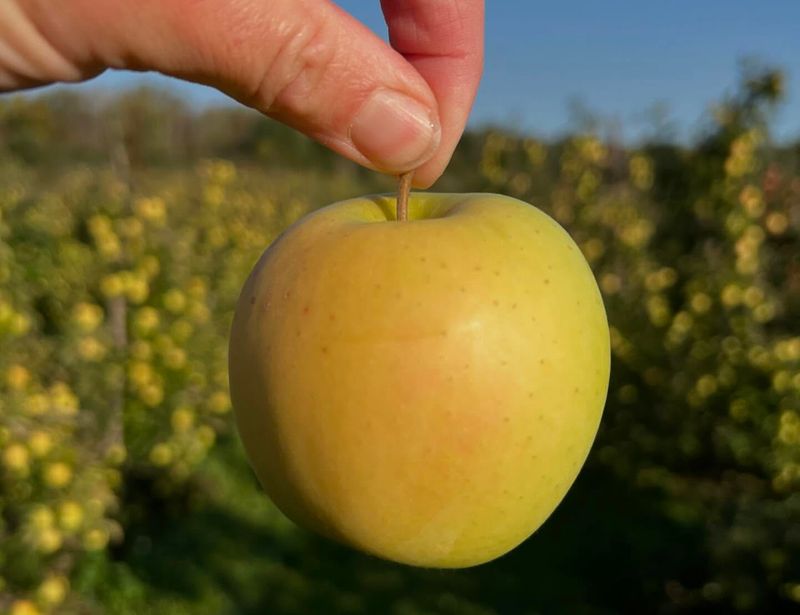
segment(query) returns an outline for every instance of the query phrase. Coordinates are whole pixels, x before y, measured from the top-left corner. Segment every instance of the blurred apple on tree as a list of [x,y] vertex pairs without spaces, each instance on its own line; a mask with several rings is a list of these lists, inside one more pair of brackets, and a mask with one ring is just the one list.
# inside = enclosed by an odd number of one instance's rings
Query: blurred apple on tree
[[232,328],[229,359],[232,398],[241,437],[258,479],[280,509],[299,524],[377,556],[412,565],[448,568],[471,566],[492,560],[520,544],[547,519],[573,483],[594,440],[606,397],[609,374],[609,332],[602,300],[591,270],[575,243],[556,222],[531,205],[501,195],[416,193],[409,198],[407,219],[396,220],[396,198],[387,196],[356,198],[321,209],[293,225],[264,253],[242,290]]

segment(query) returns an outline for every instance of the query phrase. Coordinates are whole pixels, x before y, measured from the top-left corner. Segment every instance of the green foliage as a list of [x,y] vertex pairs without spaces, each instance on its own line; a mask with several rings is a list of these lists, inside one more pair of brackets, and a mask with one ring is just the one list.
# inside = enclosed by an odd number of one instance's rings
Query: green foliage
[[451,572],[411,569],[375,560],[314,537],[293,526],[260,494],[233,431],[227,390],[226,336],[238,290],[259,253],[282,229],[315,206],[392,186],[251,113],[227,109],[194,115],[169,96],[144,90],[100,105],[70,94],[0,103],[0,612],[87,614],[352,613],[424,614],[792,612],[800,601],[800,191],[800,172],[791,150],[775,148],[769,141],[768,114],[783,89],[778,72],[746,69],[739,92],[721,103],[704,137],[691,149],[658,142],[631,151],[585,133],[551,144],[495,130],[466,135],[441,189],[503,192],[541,206],[571,231],[596,273],[609,310],[614,362],[606,416],[586,469],[556,514],[534,537],[505,558],[475,569]]

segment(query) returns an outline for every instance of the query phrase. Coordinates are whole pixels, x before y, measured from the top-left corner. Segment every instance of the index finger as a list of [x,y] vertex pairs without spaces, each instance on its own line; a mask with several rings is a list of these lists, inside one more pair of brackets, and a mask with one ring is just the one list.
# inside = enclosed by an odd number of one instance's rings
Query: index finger
[[387,23],[391,45],[411,63],[427,82],[437,99],[441,128],[441,144],[433,157],[416,171],[414,183],[421,187],[429,187],[444,171],[463,132],[478,88],[483,66],[484,21],[484,0],[381,0],[381,6]]

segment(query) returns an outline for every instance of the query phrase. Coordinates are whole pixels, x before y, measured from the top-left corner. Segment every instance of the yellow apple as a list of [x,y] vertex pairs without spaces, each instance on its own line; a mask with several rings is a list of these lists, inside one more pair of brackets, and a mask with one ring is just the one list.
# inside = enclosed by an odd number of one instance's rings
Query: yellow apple
[[609,334],[603,303],[592,273],[575,243],[556,222],[531,205],[497,194],[412,194],[407,222],[394,220],[395,198],[376,195],[337,203],[309,215],[287,230],[263,255],[244,286],[235,315],[230,344],[230,386],[238,427],[251,463],[266,492],[287,516],[304,526],[382,558],[425,567],[466,567],[494,559],[521,543],[547,519],[574,481],[595,437],[606,396],[609,373]]

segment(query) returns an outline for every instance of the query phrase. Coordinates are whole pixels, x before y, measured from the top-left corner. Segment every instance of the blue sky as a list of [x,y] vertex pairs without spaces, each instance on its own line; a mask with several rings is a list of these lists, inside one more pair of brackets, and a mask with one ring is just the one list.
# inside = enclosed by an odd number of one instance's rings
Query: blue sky
[[[487,0],[487,32],[485,73],[471,120],[473,126],[488,123],[510,124],[541,135],[553,135],[569,127],[571,101],[577,101],[624,127],[622,136],[634,138],[645,124],[642,116],[657,103],[667,108],[682,137],[691,135],[708,106],[735,85],[739,59],[750,57],[784,68],[788,77],[788,99],[776,117],[777,133],[784,137],[800,137],[800,0],[673,0],[662,2],[564,0],[548,3],[524,0]],[[228,103],[226,98],[202,86],[180,85],[156,77],[120,73],[101,76],[86,87],[122,88],[143,81],[170,84],[197,104]],[[336,2],[385,37],[385,30],[377,0],[340,0]]]

